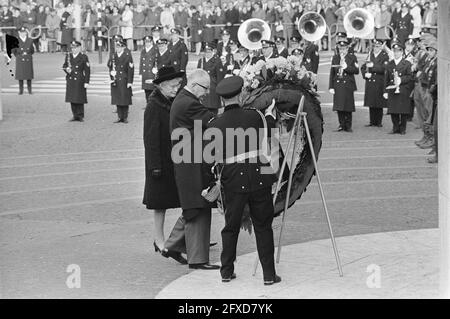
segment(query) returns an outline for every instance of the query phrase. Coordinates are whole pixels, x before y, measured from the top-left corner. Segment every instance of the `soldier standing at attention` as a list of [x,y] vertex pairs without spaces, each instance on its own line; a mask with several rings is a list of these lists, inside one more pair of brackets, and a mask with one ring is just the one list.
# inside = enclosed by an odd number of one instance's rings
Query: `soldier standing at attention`
[[72,54],[67,53],[66,60],[63,65],[63,69],[66,74],[66,92],[65,101],[71,104],[71,106],[73,117],[70,121],[75,121],[84,122],[84,106],[87,102],[87,96],[86,89],[89,85],[90,77],[90,67],[87,55],[81,53],[81,43],[77,41],[73,41],[71,44]]
[[32,80],[34,76],[33,63],[33,59],[32,55],[34,54],[33,40],[27,36],[28,32],[27,27],[22,27],[18,30],[19,34],[19,44],[18,48],[14,48],[12,52],[16,58],[16,62],[15,79],[19,81],[19,95],[23,95],[24,85],[24,80],[28,81],[27,82],[28,93],[32,95]]
[[108,62],[110,74],[113,79],[111,85],[111,104],[117,106],[117,110],[118,120],[113,123],[128,123],[128,115],[129,107],[132,103],[132,87],[134,72],[134,66],[132,57],[129,50],[125,51],[126,42],[122,40],[116,43],[116,51]]
[[361,73],[364,80],[366,80],[365,88],[364,105],[369,107],[369,117],[370,123],[364,126],[368,127],[373,126],[382,128],[383,108],[386,108],[386,101],[383,97],[384,89],[384,83],[385,63],[390,60],[388,56],[382,49],[383,44],[381,40],[373,39],[373,49],[367,58],[367,61],[361,66]]
[[388,134],[399,134],[404,135],[406,131],[407,118],[410,113],[410,98],[411,88],[410,83],[412,78],[411,65],[408,61],[403,58],[404,48],[403,44],[398,42],[392,44],[392,48],[394,55],[394,60],[389,61],[386,66],[385,79],[385,92],[383,96],[387,101],[388,112],[391,116],[393,127],[392,131]]
[[222,282],[229,282],[237,277],[234,271],[234,263],[236,259],[236,247],[244,209],[247,203],[250,208],[250,215],[255,228],[256,239],[258,255],[262,266],[263,272],[264,285],[270,285],[280,282],[281,278],[276,273],[274,261],[274,242],[272,226],[274,211],[271,190],[276,177],[268,162],[262,159],[262,141],[250,141],[247,145],[244,141],[241,148],[239,135],[237,145],[228,139],[230,135],[233,140],[235,136],[228,133],[230,129],[242,129],[246,132],[253,129],[257,132],[264,128],[268,130],[275,127],[274,102],[267,107],[265,115],[254,109],[242,109],[239,104],[239,98],[244,83],[242,78],[238,76],[231,76],[221,81],[217,86],[216,92],[222,99],[225,108],[223,115],[209,122],[207,127],[219,129],[223,140],[218,142],[218,153],[223,155],[215,160],[221,173],[221,181],[223,185],[225,213],[225,226],[221,232],[223,248],[221,255],[221,271]]
[[[174,28],[170,30],[171,34],[171,40],[168,46],[169,53],[171,56],[171,61],[172,65],[177,72],[186,72],[188,61],[188,50],[185,43],[180,40],[181,30]],[[182,88],[186,83],[186,76],[184,76],[181,86]]]
[[145,92],[146,99],[147,103],[150,95],[154,89],[153,79],[154,79],[157,72],[156,64],[156,60],[157,50],[153,43],[153,38],[150,36],[145,36],[143,40],[144,44],[144,47],[141,52],[140,61],[139,73],[142,77],[142,88]]
[[172,58],[168,49],[168,40],[163,38],[164,39],[159,39],[156,43],[158,48],[157,57],[157,68],[158,70],[162,68],[163,67],[167,67],[172,65]]
[[348,132],[352,132],[352,114],[355,110],[354,91],[356,91],[356,84],[354,75],[359,73],[359,68],[356,56],[348,52],[349,41],[345,40],[341,40],[337,43],[338,47],[338,54],[336,54],[332,57],[329,85],[329,92],[334,95],[333,100],[333,111],[337,111],[338,115],[339,125],[336,132],[344,131]]

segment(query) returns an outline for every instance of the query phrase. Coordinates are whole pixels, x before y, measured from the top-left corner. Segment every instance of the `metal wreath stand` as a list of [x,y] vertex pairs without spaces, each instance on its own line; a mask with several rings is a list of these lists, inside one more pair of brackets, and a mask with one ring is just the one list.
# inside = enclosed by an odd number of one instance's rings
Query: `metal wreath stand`
[[[315,169],[318,185],[320,190],[321,198],[327,221],[329,231],[337,266],[340,277],[342,277],[343,273],[338,250],[335,240],[324,194],[321,182],[318,168],[315,154],[310,133],[308,124],[306,119],[307,113],[303,111],[304,101],[305,97],[302,95],[299,105],[292,130],[289,137],[286,155],[282,163],[280,172],[284,171],[285,167],[287,163],[288,153],[292,145],[293,139],[295,134],[295,141],[292,152],[291,162],[291,166],[293,165],[295,156],[297,149],[298,133],[303,122],[305,128],[307,139]],[[293,175],[294,170],[292,168],[289,173],[287,193],[284,208],[282,215],[282,220],[278,242],[277,257],[276,263],[279,263],[281,254],[283,229],[285,224],[285,220],[288,208]],[[280,187],[282,178],[282,174],[280,173],[278,179],[274,195],[273,196],[273,204],[275,204]],[[257,254],[255,261],[253,273],[255,277],[259,261],[259,257]]]

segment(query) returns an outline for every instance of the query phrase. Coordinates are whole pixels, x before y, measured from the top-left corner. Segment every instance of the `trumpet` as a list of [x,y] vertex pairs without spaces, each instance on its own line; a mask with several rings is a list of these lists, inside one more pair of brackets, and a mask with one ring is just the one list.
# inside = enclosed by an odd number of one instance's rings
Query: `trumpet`
[[[394,82],[395,90],[394,94],[399,94],[400,92],[400,86],[401,80],[398,74],[397,70],[394,70],[393,75],[394,73]],[[399,84],[396,84],[397,83]]]

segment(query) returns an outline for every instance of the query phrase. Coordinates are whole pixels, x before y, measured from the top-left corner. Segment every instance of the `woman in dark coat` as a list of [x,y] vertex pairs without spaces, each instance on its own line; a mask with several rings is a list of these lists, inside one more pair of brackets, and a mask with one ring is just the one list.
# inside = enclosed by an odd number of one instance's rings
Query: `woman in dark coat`
[[19,95],[23,95],[24,85],[24,80],[28,81],[27,82],[27,86],[29,94],[32,94],[32,79],[34,78],[33,59],[32,55],[34,54],[33,40],[27,36],[28,32],[26,28],[23,27],[19,29],[19,43],[17,48],[13,49],[12,53],[16,56],[16,60],[15,79],[19,81]]
[[160,251],[163,249],[165,240],[164,235],[164,222],[166,209],[180,207],[178,192],[175,180],[173,163],[171,157],[172,144],[171,143],[169,123],[170,117],[170,109],[174,98],[180,87],[185,72],[175,72],[174,67],[164,67],[159,70],[154,82],[155,88],[149,98],[144,115],[144,132],[143,136],[145,151],[145,167],[146,177],[143,202],[147,209],[154,209],[155,240],[154,243],[155,251]]

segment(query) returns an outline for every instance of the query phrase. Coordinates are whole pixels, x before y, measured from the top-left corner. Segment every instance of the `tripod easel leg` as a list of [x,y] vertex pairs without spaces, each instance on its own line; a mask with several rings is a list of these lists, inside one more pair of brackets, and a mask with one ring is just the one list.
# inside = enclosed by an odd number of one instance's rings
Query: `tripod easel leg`
[[313,161],[319,188],[320,189],[321,197],[325,213],[330,234],[330,239],[331,239],[335,257],[339,273],[342,278],[343,273],[339,255],[332,228],[330,219],[323,190],[321,182],[315,154],[310,133],[308,124],[306,119],[306,115],[302,116],[305,127],[306,134],[308,139],[308,143],[310,148],[311,154]]

